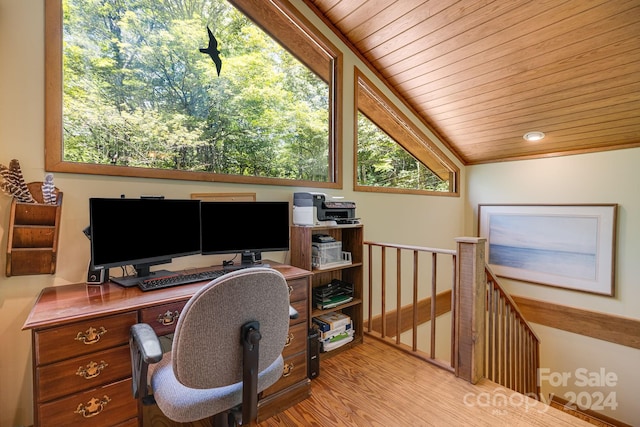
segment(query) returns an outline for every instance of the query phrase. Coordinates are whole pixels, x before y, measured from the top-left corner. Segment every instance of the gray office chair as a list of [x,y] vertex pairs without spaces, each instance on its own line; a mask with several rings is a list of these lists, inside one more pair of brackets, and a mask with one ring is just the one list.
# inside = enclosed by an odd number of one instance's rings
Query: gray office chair
[[187,302],[177,322],[171,352],[163,356],[158,338],[150,326],[142,323],[132,326],[130,342],[132,360],[134,397],[141,399],[146,403],[155,401],[160,409],[169,419],[179,422],[189,422],[212,417],[214,427],[254,423],[257,417],[257,394],[281,378],[283,370],[282,351],[287,337],[290,316],[295,317],[296,313],[290,311],[288,285],[280,272],[266,268],[251,268],[232,272],[212,281],[201,289]]

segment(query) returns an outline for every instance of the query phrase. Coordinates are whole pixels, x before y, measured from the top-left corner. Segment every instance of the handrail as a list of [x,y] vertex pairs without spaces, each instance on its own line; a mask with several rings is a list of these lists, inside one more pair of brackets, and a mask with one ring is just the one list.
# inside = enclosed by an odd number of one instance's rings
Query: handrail
[[411,245],[406,245],[390,243],[374,242],[364,241],[364,245],[377,246],[400,249],[414,250],[423,252],[427,252],[441,254],[456,255],[458,251],[454,250],[427,247]]

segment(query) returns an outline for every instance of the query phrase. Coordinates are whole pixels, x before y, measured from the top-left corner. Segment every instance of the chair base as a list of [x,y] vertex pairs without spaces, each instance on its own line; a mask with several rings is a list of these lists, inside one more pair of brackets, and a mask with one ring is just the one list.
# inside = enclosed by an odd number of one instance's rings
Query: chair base
[[232,409],[215,415],[211,418],[212,422],[212,427],[236,427],[242,425],[241,421],[242,417],[242,409],[240,405]]
[[225,412],[214,415],[212,418],[212,427],[226,427],[235,426],[235,423],[231,425],[231,419],[232,415],[228,412]]

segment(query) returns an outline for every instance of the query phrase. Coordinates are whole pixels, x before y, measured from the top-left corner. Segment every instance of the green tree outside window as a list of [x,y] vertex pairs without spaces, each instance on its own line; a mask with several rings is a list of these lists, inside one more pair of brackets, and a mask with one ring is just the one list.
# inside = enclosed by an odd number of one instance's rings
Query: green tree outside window
[[[186,171],[331,183],[330,90],[329,85],[228,2],[221,0],[197,1],[165,0],[63,0],[63,162],[69,162]],[[210,57],[199,52],[208,44],[207,25],[218,41],[223,63],[220,77]]]

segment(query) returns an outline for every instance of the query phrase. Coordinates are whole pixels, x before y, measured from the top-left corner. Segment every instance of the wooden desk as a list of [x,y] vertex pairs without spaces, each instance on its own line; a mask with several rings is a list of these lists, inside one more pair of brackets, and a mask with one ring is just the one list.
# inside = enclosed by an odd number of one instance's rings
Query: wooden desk
[[[179,313],[186,302],[205,282],[145,292],[136,288],[126,288],[109,282],[102,285],[76,284],[43,289],[25,323],[22,330],[32,330],[34,425],[39,426],[132,426],[143,425],[142,409],[137,400],[132,397],[131,370],[128,342],[130,326],[138,322],[150,323],[160,335],[173,332]],[[270,262],[273,267],[283,273],[290,287],[291,305],[299,311],[299,318],[291,321],[289,338],[284,351],[285,365],[283,376],[278,382],[262,393],[259,402],[259,420],[265,419],[308,397],[310,393],[310,382],[307,376],[307,334],[309,327],[309,303],[310,272],[296,267]]]

